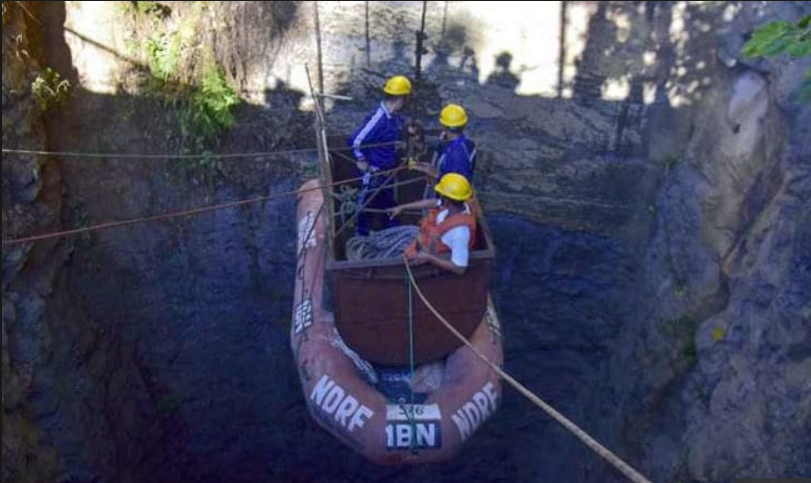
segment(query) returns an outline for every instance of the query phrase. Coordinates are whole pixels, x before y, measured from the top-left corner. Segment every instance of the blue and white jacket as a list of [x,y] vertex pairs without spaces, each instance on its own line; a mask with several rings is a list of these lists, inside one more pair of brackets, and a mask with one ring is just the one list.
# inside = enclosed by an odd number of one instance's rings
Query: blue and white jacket
[[[349,145],[353,148],[353,152],[357,161],[367,161],[371,167],[382,170],[386,170],[395,167],[397,160],[395,142],[400,140],[403,124],[401,114],[390,112],[386,107],[385,102],[381,102],[377,109],[365,118],[362,124],[355,131],[349,139]],[[382,146],[368,146],[366,145],[390,143]]]

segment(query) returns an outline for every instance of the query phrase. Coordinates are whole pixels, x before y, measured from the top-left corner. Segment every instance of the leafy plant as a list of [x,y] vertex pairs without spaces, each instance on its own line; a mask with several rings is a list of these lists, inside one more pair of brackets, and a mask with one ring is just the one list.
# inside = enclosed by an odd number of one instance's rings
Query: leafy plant
[[176,71],[178,66],[181,53],[182,43],[180,37],[175,33],[171,34],[160,34],[148,40],[146,44],[147,60],[151,75],[156,78],[165,83]]
[[[764,57],[768,58],[786,54],[793,57],[802,57],[811,56],[811,15],[805,15],[796,23],[785,21],[776,21],[768,23],[756,29],[752,36],[742,48],[742,54],[747,57],[757,58]],[[811,100],[811,67],[804,73],[804,80],[800,93],[800,98],[804,100]]]
[[811,55],[811,15],[806,15],[796,23],[785,21],[777,21],[766,24],[757,29],[743,47],[742,54],[748,57],[772,57],[777,55],[786,54],[796,57]]
[[222,131],[231,128],[235,121],[232,109],[239,104],[239,98],[234,88],[229,85],[222,71],[215,65],[210,65],[204,70],[201,82],[199,87],[195,88],[188,100],[183,101],[184,106],[180,109],[179,116],[183,138],[196,137],[200,140],[199,144],[207,144],[216,143]]
[[[208,151],[217,146],[222,133],[233,126],[235,122],[233,111],[240,101],[236,91],[231,85],[209,49],[191,48],[199,42],[194,20],[189,20],[160,30],[143,45],[144,55],[151,77],[148,87],[153,95],[162,101],[167,108],[166,113],[179,127],[179,140],[185,153],[204,153],[194,165],[209,173],[220,171],[220,161]],[[174,133],[166,132],[167,141],[178,138]]]
[[32,83],[31,90],[33,96],[42,112],[45,112],[54,106],[59,104],[65,100],[69,94],[71,85],[69,81],[62,78],[60,74],[49,67],[48,67],[36,77]]

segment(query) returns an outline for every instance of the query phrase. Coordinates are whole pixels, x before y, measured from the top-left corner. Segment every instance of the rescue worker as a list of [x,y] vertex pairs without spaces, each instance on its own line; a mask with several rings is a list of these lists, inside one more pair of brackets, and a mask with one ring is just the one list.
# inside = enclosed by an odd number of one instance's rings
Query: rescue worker
[[[405,76],[397,75],[388,79],[383,89],[385,97],[378,107],[364,119],[363,123],[356,129],[348,140],[355,156],[358,175],[363,177],[358,197],[358,206],[384,211],[380,213],[385,215],[385,211],[396,205],[392,185],[393,181],[383,186],[388,175],[371,176],[377,171],[393,169],[397,164],[397,142],[402,138],[403,120],[400,113],[403,109],[411,92],[411,83]],[[375,213],[371,214],[362,211],[357,217],[356,236],[368,236],[372,219],[380,217],[385,227],[397,226],[398,222]],[[378,188],[382,189],[369,201],[371,196]]]
[[[443,269],[460,275],[464,274],[469,263],[469,253],[475,243],[476,221],[467,202],[473,194],[472,187],[465,177],[457,173],[448,173],[441,178],[434,188],[440,199],[425,199],[397,206],[390,210],[391,218],[396,216],[406,209],[431,208],[420,224],[420,229],[416,239],[405,251],[405,258],[414,264],[431,263]],[[450,258],[440,256],[450,253]]]
[[448,173],[457,173],[465,177],[469,182],[473,182],[475,166],[476,144],[465,136],[464,130],[468,122],[468,117],[464,108],[456,104],[448,104],[440,112],[439,122],[442,126],[441,143],[438,149],[439,158],[436,167],[424,162],[413,168],[421,171],[438,180]]

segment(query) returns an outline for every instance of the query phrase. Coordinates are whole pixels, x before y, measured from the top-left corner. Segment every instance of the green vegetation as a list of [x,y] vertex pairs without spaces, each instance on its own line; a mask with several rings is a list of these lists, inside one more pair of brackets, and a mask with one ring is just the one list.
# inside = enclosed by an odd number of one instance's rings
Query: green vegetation
[[128,13],[133,13],[148,16],[153,16],[159,18],[163,18],[171,14],[171,10],[168,6],[156,1],[124,1],[122,6],[123,10]]
[[697,352],[696,345],[694,339],[690,339],[682,346],[680,354],[682,356],[688,367],[692,366],[696,363],[697,359]]
[[232,127],[235,122],[232,109],[239,104],[239,98],[233,87],[229,85],[221,69],[215,64],[208,64],[204,69],[200,86],[193,89],[185,104],[179,111],[179,116],[183,138],[197,138],[202,145],[197,147],[203,147],[207,144],[216,143],[221,132]]
[[45,112],[66,100],[69,95],[71,85],[69,81],[62,78],[60,74],[49,67],[48,67],[36,77],[32,83],[31,88],[31,92],[39,107],[41,112]]
[[159,34],[147,41],[146,46],[147,62],[151,75],[163,83],[166,83],[177,71],[181,53],[182,44],[180,36],[176,33],[169,34]]
[[[208,20],[207,9],[216,2],[195,2],[188,8],[177,5],[174,11],[162,2],[120,2],[121,8],[135,27],[126,42],[128,55],[141,59],[140,74],[142,94],[152,98],[166,117],[162,137],[169,150],[200,156],[192,160],[180,160],[173,164],[176,176],[213,187],[222,167],[219,158],[213,155],[221,140],[223,134],[235,124],[234,110],[240,103],[240,97],[202,34]],[[137,32],[149,32],[146,36]]]
[[[797,22],[777,21],[766,24],[758,28],[743,47],[742,54],[747,57],[758,58],[764,57],[769,58],[786,54],[794,58],[811,56],[811,15],[806,15]],[[800,98],[807,101],[811,101],[811,67],[805,72],[800,94]]]
[[697,361],[697,350],[695,340],[696,332],[701,322],[697,318],[687,315],[683,315],[677,319],[670,321],[666,321],[660,326],[662,333],[673,341],[673,357],[678,364],[688,368],[693,366]]
[[[184,53],[193,51],[189,46],[195,37],[194,30],[187,25],[176,31],[158,34],[147,41],[145,46],[146,62],[152,79],[148,89],[172,109],[179,124],[181,141],[186,152],[206,154],[206,150],[217,146],[222,133],[232,127],[235,122],[233,110],[241,102],[235,88],[230,85],[223,71],[214,59],[213,53],[207,51],[192,58],[185,58]],[[204,155],[198,163],[203,169],[219,169],[219,159]],[[203,66],[194,69],[195,62]]]

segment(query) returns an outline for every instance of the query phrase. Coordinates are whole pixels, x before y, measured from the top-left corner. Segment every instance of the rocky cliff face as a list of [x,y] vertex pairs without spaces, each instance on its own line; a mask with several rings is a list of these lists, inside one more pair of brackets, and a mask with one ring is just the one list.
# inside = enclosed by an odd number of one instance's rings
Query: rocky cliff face
[[[164,437],[153,394],[129,346],[119,333],[87,311],[69,267],[76,261],[76,249],[85,247],[88,241],[54,240],[38,243],[3,245],[3,481],[16,482],[86,481],[100,476],[113,482],[121,475],[147,475],[138,471],[140,465],[154,466],[152,447]],[[3,60],[3,147],[33,150],[53,150],[53,132],[58,127],[47,121],[62,105],[61,93],[78,87],[69,70],[57,78],[49,71],[55,51],[52,32],[46,32],[43,26],[60,13],[38,4],[4,2]],[[53,157],[3,153],[3,231],[5,239],[58,230],[63,226],[65,188],[61,160]]]
[[[804,452],[811,444],[811,335],[811,235],[808,205],[811,189],[810,109],[792,97],[807,61],[750,62],[737,55],[745,35],[768,18],[799,18],[804,3],[589,2],[493,7],[475,4],[429,2],[420,114],[430,125],[444,102],[461,102],[471,113],[470,133],[482,149],[476,179],[499,248],[494,293],[506,335],[506,369],[655,481],[728,481],[747,476],[811,476]],[[389,469],[371,467],[317,428],[307,415],[284,334],[291,308],[294,253],[293,200],[289,197],[174,220],[103,231],[54,241],[3,247],[3,481],[524,481],[620,481],[620,476],[517,394],[507,391],[503,407],[453,462],[429,468]],[[54,2],[44,7],[6,1],[3,30],[18,29],[3,40],[3,146],[107,153],[266,152],[312,146],[305,62],[318,82],[312,2]],[[199,159],[8,156],[3,154],[3,239],[106,221],[129,218],[293,190],[312,173],[314,153]],[[355,96],[353,103],[328,101],[330,127],[346,132],[370,109],[386,76],[410,71],[421,3],[319,2],[326,91]],[[181,103],[166,101],[214,64],[243,98],[234,127],[215,143],[190,133]],[[72,83],[70,97],[41,116],[30,86],[47,65]]]
[[801,127],[809,118],[809,109],[786,103],[787,93],[780,88],[781,69],[765,74],[743,68],[726,73],[730,79],[723,89],[712,88],[690,114],[695,131],[685,142],[683,154],[668,170],[655,201],[657,215],[636,294],[641,299],[659,303],[637,314],[624,336],[624,344],[635,353],[629,357],[635,388],[629,391],[632,424],[647,433],[644,454],[662,470],[678,468],[681,475],[701,481],[728,481],[735,475],[809,475],[811,469],[802,454],[808,445],[809,408],[808,374],[811,301],[800,287],[808,283],[811,251],[807,243],[811,158],[807,134]]
[[[45,436],[31,403],[34,394],[43,344],[51,347],[46,314],[47,299],[54,289],[56,274],[66,258],[66,250],[56,242],[33,246],[3,248],[3,336],[2,341],[3,393],[3,481],[46,481],[56,479],[60,474],[59,449]],[[43,149],[47,144],[45,129],[40,117],[41,108],[30,87],[42,74],[43,69],[38,62],[38,55],[41,51],[41,37],[21,8],[3,3],[2,107],[3,111],[3,147],[23,145],[31,149]],[[13,157],[3,154],[3,180],[2,229],[4,238],[17,236],[32,231],[58,229],[61,225],[59,217],[61,206],[61,181],[59,164],[34,155]]]

